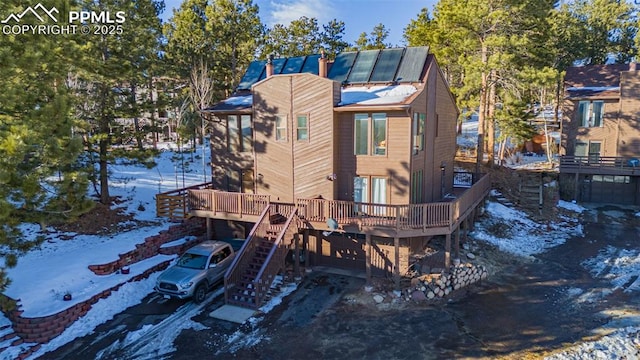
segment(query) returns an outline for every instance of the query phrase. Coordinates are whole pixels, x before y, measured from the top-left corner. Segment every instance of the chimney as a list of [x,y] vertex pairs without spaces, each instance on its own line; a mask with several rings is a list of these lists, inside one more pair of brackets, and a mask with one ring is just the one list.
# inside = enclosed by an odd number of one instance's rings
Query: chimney
[[266,67],[266,77],[269,77],[273,75],[274,68],[273,65],[273,55],[269,55],[267,60]]
[[325,78],[327,77],[327,61],[324,50],[321,51],[321,56],[318,61],[319,61],[319,76]]

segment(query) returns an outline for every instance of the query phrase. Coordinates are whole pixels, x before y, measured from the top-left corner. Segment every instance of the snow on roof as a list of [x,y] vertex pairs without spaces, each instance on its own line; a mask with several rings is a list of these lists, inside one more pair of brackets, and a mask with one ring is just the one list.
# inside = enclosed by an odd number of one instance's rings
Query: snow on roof
[[417,88],[412,85],[392,85],[394,86],[349,87],[342,90],[342,98],[339,104],[340,106],[356,104],[365,105],[377,105],[394,104],[403,102],[411,95],[417,92]]
[[225,103],[230,105],[243,106],[241,105],[248,106],[252,106],[253,100],[253,95],[245,95],[243,96],[233,96],[223,101]]

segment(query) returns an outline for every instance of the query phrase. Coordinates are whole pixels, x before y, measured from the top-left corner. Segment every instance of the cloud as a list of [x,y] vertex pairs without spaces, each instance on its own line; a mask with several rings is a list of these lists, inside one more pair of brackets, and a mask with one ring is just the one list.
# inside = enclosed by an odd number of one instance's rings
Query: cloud
[[269,7],[267,19],[268,26],[271,27],[276,24],[280,24],[288,26],[292,20],[296,20],[303,16],[310,18],[316,18],[319,24],[324,24],[334,18],[334,5],[332,0],[271,0],[268,6]]

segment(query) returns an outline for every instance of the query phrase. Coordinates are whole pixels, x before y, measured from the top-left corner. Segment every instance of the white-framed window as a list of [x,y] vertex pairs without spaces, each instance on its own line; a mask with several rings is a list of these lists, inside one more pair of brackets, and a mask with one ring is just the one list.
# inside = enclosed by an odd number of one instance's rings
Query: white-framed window
[[359,113],[354,115],[354,155],[387,156],[387,113]]
[[296,137],[297,141],[309,141],[309,116],[306,114],[300,114],[296,116],[296,122],[297,126],[296,133]]
[[287,116],[285,115],[276,115],[275,118],[275,137],[276,141],[281,141],[286,142],[287,140]]
[[581,127],[599,127],[603,126],[604,110],[604,101],[600,100],[594,101],[585,100],[578,103],[577,118],[579,121]]

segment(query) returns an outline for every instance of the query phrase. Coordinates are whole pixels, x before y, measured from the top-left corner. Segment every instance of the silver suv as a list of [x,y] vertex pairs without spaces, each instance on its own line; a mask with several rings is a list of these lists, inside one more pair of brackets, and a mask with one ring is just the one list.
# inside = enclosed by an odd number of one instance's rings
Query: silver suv
[[174,297],[182,299],[193,297],[194,302],[199,303],[203,301],[206,297],[207,292],[212,285],[223,279],[225,272],[231,264],[235,255],[233,248],[229,243],[218,241],[205,241],[187,250],[177,261],[174,265],[164,271],[156,280],[155,290],[167,297]]

